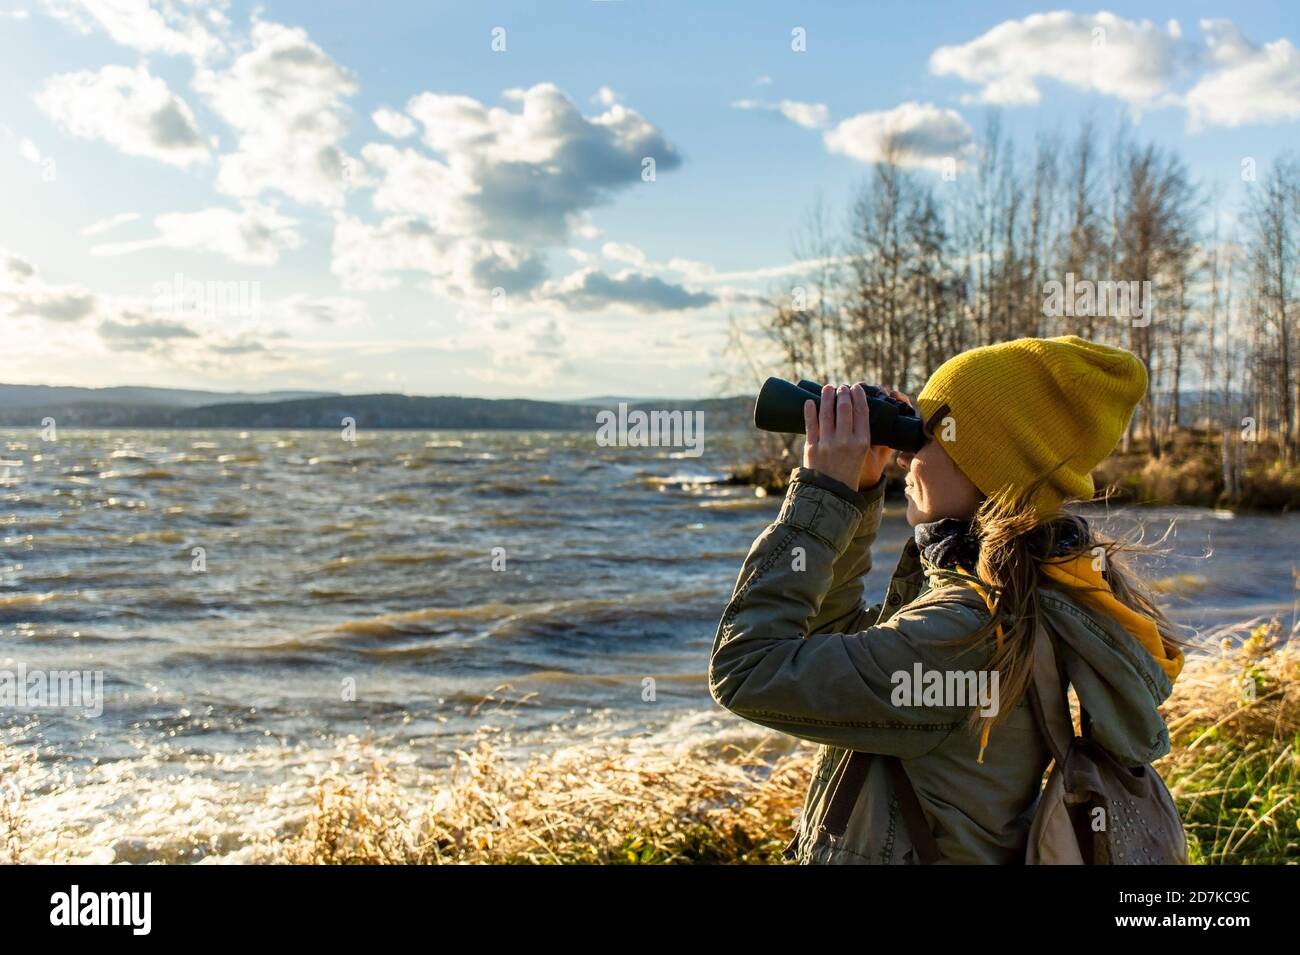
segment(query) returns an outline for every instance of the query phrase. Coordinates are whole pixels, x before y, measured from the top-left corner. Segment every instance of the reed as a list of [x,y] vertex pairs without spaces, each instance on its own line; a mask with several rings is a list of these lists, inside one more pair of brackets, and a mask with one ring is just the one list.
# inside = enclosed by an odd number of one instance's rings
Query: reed
[[[285,860],[304,863],[778,863],[801,804],[811,768],[812,748],[801,745],[781,753],[782,739],[774,738],[749,747],[702,746],[693,752],[646,753],[617,741],[577,746],[515,766],[487,743],[459,755],[452,776],[426,811],[412,814],[386,765],[375,763],[359,774],[330,776],[319,784],[314,815],[282,845]],[[1222,632],[1219,652],[1191,658],[1165,708],[1174,748],[1157,766],[1169,785],[1185,821],[1192,861],[1205,864],[1300,862],[1300,650],[1284,642],[1281,625],[1275,622]]]
[[[377,759],[343,761],[312,785],[310,807],[295,821],[257,845],[250,860],[315,864],[509,863],[526,864],[780,864],[812,769],[813,747],[760,731],[745,744],[710,742],[665,746],[653,738],[583,741],[525,761],[511,760],[488,739],[456,755],[450,773],[430,792],[401,784],[394,764]],[[1169,784],[1184,820],[1193,862],[1204,864],[1271,864],[1300,862],[1300,650],[1274,620],[1215,633],[1215,650],[1192,656],[1165,707],[1173,751],[1156,766]],[[9,785],[0,791],[0,862],[36,861],[23,851],[31,834],[22,793]],[[0,766],[14,767],[32,753],[0,748]]]
[[1283,628],[1275,621],[1246,629],[1244,641],[1225,636],[1222,655],[1201,660],[1184,675],[1165,710],[1172,741],[1172,752],[1158,765],[1179,805],[1194,861],[1210,864],[1279,864],[1300,862],[1300,650],[1284,641]]

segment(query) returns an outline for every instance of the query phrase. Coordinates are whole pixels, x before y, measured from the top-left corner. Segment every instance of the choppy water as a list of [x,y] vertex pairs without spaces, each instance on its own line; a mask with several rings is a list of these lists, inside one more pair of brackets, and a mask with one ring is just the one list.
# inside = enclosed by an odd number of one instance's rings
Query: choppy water
[[[0,432],[0,668],[88,669],[104,673],[104,711],[97,719],[65,711],[0,710],[0,739],[36,760],[18,774],[45,856],[114,860],[236,858],[252,835],[275,829],[304,799],[310,783],[341,751],[361,744],[418,770],[444,767],[452,750],[487,732],[520,754],[580,737],[610,733],[707,734],[734,730],[711,708],[703,671],[713,630],[745,551],[779,504],[750,490],[707,484],[746,456],[746,435],[710,436],[701,459],[657,449],[597,447],[592,434],[375,432],[347,444],[337,432],[66,432],[53,444],[32,433]],[[1298,517],[1235,517],[1197,509],[1147,509],[1137,515],[1155,527],[1177,517],[1176,556],[1153,572],[1178,584],[1170,604],[1179,620],[1202,628],[1280,612],[1290,627]],[[870,585],[878,597],[908,529],[895,508],[885,520]],[[194,569],[199,547],[207,569]]]

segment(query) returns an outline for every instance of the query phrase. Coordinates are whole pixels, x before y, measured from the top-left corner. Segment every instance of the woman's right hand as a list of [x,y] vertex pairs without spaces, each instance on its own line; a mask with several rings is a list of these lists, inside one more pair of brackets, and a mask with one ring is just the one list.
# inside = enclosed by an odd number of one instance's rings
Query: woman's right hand
[[[874,487],[880,480],[889,462],[895,453],[894,449],[884,445],[873,445],[870,450],[865,460],[859,482],[859,489]],[[893,398],[912,404],[908,396],[890,387],[879,386],[879,390]]]
[[861,385],[834,387],[828,384],[823,386],[819,409],[811,399],[804,404],[805,432],[804,464],[858,491],[868,457],[872,453],[867,396]]

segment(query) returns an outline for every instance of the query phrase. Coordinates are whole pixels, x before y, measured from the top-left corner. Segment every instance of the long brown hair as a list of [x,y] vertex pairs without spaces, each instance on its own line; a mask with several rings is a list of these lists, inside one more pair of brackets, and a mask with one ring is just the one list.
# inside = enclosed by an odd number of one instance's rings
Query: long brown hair
[[1132,555],[1162,553],[1160,546],[1169,535],[1169,528],[1155,544],[1143,544],[1140,531],[1135,539],[1123,540],[1096,533],[1082,517],[1062,510],[1043,516],[1032,504],[1041,481],[1019,493],[986,497],[973,519],[972,530],[980,544],[976,570],[991,604],[991,620],[974,633],[950,643],[966,649],[994,637],[996,646],[986,671],[999,673],[999,706],[996,714],[983,716],[973,707],[968,724],[973,733],[991,729],[1004,721],[1027,691],[1032,678],[1034,636],[1041,607],[1039,590],[1045,562],[1064,562],[1080,556],[1102,557],[1103,576],[1118,602],[1153,620],[1163,641],[1170,647],[1188,645],[1177,636],[1178,629],[1157,604],[1151,587],[1132,566]]

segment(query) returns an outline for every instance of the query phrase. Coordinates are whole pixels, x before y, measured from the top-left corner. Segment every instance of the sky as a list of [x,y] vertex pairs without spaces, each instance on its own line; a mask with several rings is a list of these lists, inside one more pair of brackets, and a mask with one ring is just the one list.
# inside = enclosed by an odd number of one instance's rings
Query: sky
[[798,273],[792,238],[819,196],[835,214],[846,209],[888,135],[905,142],[904,163],[936,187],[960,189],[988,112],[1023,146],[1044,132],[1071,138],[1085,119],[1176,151],[1227,218],[1243,193],[1242,160],[1267,164],[1300,144],[1300,3],[1160,2],[1060,9],[1029,3],[687,3],[628,0],[529,2],[239,2],[233,0],[0,0],[0,382],[89,386],[142,385],[240,390],[303,389],[565,399],[605,394],[695,398],[718,393],[726,374],[728,321],[753,322],[771,291]]

